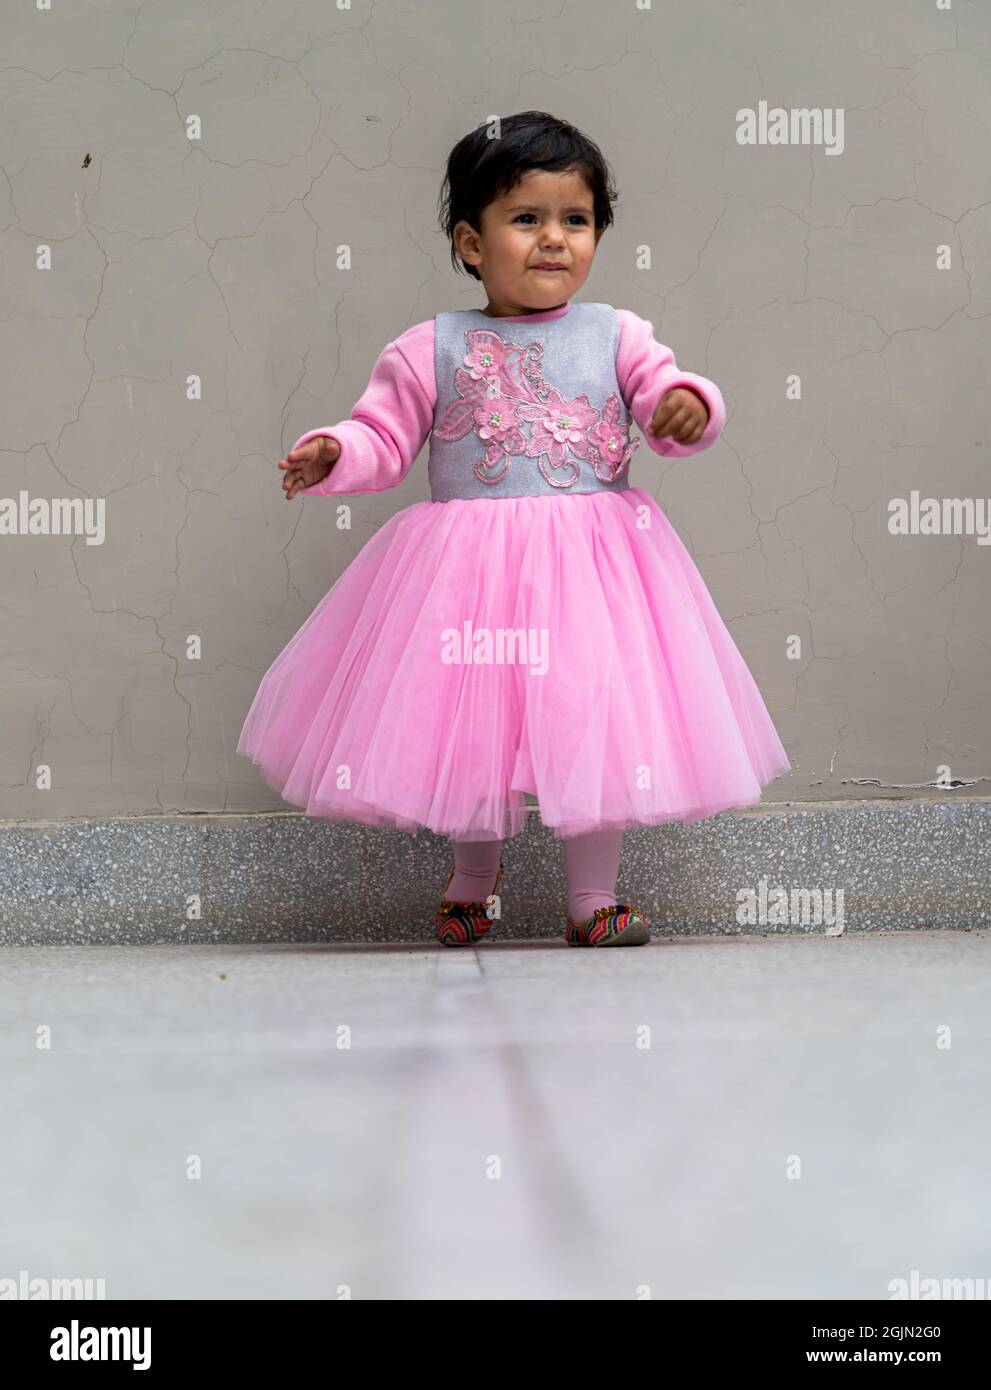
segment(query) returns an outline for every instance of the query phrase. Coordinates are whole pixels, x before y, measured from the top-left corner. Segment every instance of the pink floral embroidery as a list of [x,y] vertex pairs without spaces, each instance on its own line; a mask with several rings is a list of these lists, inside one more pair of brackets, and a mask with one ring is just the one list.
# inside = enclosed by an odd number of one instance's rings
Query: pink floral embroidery
[[[484,457],[474,461],[474,474],[485,482],[496,483],[506,475],[511,457],[535,457],[542,476],[554,487],[571,487],[582,473],[576,460],[590,460],[597,479],[611,483],[622,475],[641,440],[629,438],[629,427],[620,420],[620,399],[614,391],[600,410],[591,405],[585,392],[570,401],[545,381],[541,369],[543,345],[535,341],[523,347],[503,339],[494,330],[467,330],[467,352],[462,366],[455,371],[454,385],[459,398],[451,402],[433,433],[442,440],[457,441],[473,430],[485,449]],[[529,441],[520,426],[520,422],[530,422]]]
[[613,481],[622,474],[640,442],[639,438],[634,439],[630,445],[628,427],[619,421],[619,400],[614,392],[605,404],[599,421],[591,430],[591,440],[603,463],[603,471],[596,467],[596,476],[607,481]]

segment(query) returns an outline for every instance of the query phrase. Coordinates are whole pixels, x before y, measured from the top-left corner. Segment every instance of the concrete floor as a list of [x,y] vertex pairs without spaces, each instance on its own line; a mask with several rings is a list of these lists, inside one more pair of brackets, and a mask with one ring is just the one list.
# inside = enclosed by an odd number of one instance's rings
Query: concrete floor
[[[653,941],[647,948],[595,950],[489,942],[474,950],[395,946],[153,946],[11,947],[0,951],[1,1277],[104,1277],[109,1298],[339,1298],[430,1299],[537,1298],[888,1298],[892,1278],[991,1278],[991,1190],[987,1178],[991,1081],[991,932],[910,932]],[[201,1177],[187,1177],[189,1155],[199,1155]],[[36,1046],[47,1024],[52,1047]],[[946,1024],[951,1046],[936,1046]]]

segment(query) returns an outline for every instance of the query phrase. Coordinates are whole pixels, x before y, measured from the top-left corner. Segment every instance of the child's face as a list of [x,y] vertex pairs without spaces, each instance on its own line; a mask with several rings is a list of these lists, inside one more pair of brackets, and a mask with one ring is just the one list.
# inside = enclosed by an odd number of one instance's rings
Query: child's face
[[[580,172],[529,171],[510,191],[482,209],[480,234],[462,219],[454,230],[455,246],[464,261],[476,267],[488,294],[491,314],[529,313],[559,307],[577,291],[587,277],[603,229],[595,229],[593,196]],[[562,267],[556,270],[542,269],[547,263]]]

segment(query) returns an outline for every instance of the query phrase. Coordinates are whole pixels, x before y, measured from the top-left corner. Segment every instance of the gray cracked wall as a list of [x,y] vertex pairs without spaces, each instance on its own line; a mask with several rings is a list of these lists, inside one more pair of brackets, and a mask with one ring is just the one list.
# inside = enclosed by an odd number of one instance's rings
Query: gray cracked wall
[[[727,430],[708,453],[670,462],[639,449],[630,481],[653,492],[691,551],[766,700],[795,769],[766,790],[764,800],[917,794],[949,780],[960,797],[991,787],[990,549],[974,531],[891,535],[891,498],[968,498],[986,513],[991,339],[991,8],[981,0],[831,0],[686,4],[521,3],[489,7],[407,3],[93,3],[42,10],[4,0],[0,130],[0,360],[4,364],[0,498],[106,498],[104,543],[90,546],[83,535],[0,534],[1,818],[12,819],[287,807],[233,747],[259,677],[363,544],[394,511],[428,497],[424,452],[400,488],[351,498],[352,531],[335,528],[337,498],[283,499],[276,462],[301,432],[348,416],[384,343],[441,309],[481,306],[478,288],[453,272],[434,216],[445,156],[458,137],[491,115],[538,107],[572,120],[598,140],[615,171],[621,199],[580,298],[607,301],[649,317],[682,366],[713,377],[728,403]],[[768,106],[844,111],[843,153],[816,144],[740,145],[736,112]],[[338,246],[352,247],[352,268],[338,268]],[[188,378],[202,380],[202,399],[188,399]]]

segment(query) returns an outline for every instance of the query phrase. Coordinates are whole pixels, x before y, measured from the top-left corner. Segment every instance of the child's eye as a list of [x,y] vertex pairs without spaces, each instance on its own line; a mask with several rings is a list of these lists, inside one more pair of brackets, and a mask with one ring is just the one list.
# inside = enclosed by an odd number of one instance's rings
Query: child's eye
[[[576,218],[584,225],[588,221],[584,214],[573,214],[567,219]],[[535,215],[527,213],[528,214],[519,214],[513,221],[517,221],[523,218],[533,218]]]

